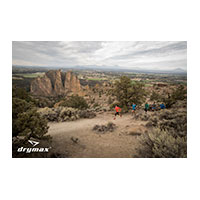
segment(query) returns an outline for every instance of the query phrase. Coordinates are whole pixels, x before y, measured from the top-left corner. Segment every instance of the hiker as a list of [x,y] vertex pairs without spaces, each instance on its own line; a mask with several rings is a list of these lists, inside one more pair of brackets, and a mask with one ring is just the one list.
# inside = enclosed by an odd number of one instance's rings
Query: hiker
[[149,105],[146,101],[145,106],[145,113],[146,111],[146,114],[149,109]]
[[120,107],[119,108],[117,104],[115,107],[116,114],[115,112],[115,115],[114,120],[115,120],[117,115],[120,115],[121,118],[123,116],[118,112],[121,112],[121,108]]
[[160,108],[163,109],[165,109],[166,108],[163,102],[161,105],[160,103]]
[[134,114],[136,109],[136,104],[134,102],[132,105],[132,114],[133,116],[133,112]]
[[155,101],[152,105],[152,111],[156,110],[156,106]]

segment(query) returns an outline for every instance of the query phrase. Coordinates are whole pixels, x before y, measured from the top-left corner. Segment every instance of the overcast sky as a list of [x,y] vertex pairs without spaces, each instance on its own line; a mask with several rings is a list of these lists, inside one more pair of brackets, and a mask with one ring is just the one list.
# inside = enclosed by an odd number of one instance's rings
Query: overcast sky
[[40,66],[56,66],[61,67],[84,66],[92,65],[99,66],[108,66],[110,67],[117,66],[130,69],[138,68],[143,69],[172,70],[178,68],[186,70],[187,66],[187,42],[115,42],[59,42],[55,41],[47,42],[17,42],[13,42],[12,52],[13,60],[12,59],[13,65]]

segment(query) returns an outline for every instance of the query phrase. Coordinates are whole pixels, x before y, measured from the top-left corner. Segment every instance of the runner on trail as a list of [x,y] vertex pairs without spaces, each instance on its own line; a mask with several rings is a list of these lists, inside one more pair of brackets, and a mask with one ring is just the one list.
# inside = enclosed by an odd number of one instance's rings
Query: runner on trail
[[117,104],[115,107],[116,114],[115,112],[115,115],[114,120],[115,120],[117,115],[120,115],[121,118],[123,116],[118,112],[121,112],[121,108],[120,107],[119,108]]
[[152,111],[156,110],[156,106],[155,101],[152,105]]
[[136,109],[136,104],[134,102],[132,105],[132,116],[135,111]]
[[146,101],[145,106],[145,113],[146,111],[146,114],[149,109],[149,105]]
[[160,103],[160,108],[163,109],[165,109],[166,108],[163,102],[161,105]]

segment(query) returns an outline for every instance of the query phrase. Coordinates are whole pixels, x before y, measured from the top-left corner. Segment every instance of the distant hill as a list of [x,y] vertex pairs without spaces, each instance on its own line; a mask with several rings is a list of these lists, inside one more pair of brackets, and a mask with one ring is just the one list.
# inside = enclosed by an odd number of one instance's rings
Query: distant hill
[[181,73],[186,73],[186,71],[180,68],[177,68],[173,70],[174,72]]
[[51,66],[47,66],[43,67],[39,66],[18,66],[14,65],[16,66],[13,66],[13,69],[19,69],[21,68],[24,72],[24,69],[31,69],[37,71],[44,71],[62,69],[63,71],[74,70],[91,70],[106,71],[125,72],[144,73],[157,73],[177,74],[187,74],[187,71],[184,70],[180,68],[178,68],[171,70],[163,70],[151,69],[133,68],[132,69],[123,67],[121,66],[106,66],[102,65],[100,66],[96,65],[76,66],[57,66],[53,67]]

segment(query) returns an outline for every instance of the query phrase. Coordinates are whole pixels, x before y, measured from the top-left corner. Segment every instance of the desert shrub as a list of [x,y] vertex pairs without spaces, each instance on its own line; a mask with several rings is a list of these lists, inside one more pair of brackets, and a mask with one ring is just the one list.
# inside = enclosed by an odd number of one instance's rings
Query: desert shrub
[[99,106],[99,104],[98,103],[94,103],[93,108],[95,108]]
[[161,95],[157,93],[154,91],[153,91],[150,97],[151,102],[152,101],[157,101],[158,103],[161,99]]
[[53,122],[66,121],[72,121],[76,120],[80,118],[93,118],[97,115],[95,113],[90,110],[79,110],[74,108],[68,107],[64,107],[60,106],[55,108],[51,108],[45,107],[47,108],[42,108],[38,109],[38,113],[42,116],[49,121]]
[[137,105],[141,105],[143,102],[146,95],[145,86],[143,83],[138,82],[132,83],[130,78],[126,76],[122,76],[121,78],[120,76],[120,80],[115,82],[113,91],[112,91],[114,96],[116,96],[116,97],[124,111],[128,111],[129,110],[129,106],[133,103],[136,103]]
[[162,101],[163,101],[167,108],[171,108],[176,102],[177,104],[177,101],[184,100],[186,99],[187,92],[183,85],[179,85],[181,86],[178,86],[178,88],[174,89],[173,92],[166,97],[162,97]]
[[38,114],[35,109],[33,104],[24,100],[16,98],[13,98],[12,101],[12,130],[13,136],[24,135],[30,134],[29,135],[29,137],[36,137],[40,138],[46,134],[48,130],[47,121]]
[[180,100],[178,101],[171,106],[173,109],[182,108],[187,108],[187,101],[185,100]]
[[135,115],[134,113],[133,118],[137,120],[148,121],[150,117],[149,115],[143,112],[139,111],[140,112],[135,112]]
[[149,127],[153,127],[153,123],[150,121],[146,123],[146,127],[151,128]]
[[165,112],[160,113],[159,118],[160,120],[164,120],[162,119],[166,120],[170,120],[174,118],[174,113],[173,113],[168,110],[163,111]]
[[21,135],[25,135],[29,134],[30,137],[32,137],[41,139],[48,131],[47,121],[45,119],[41,117],[39,113],[37,113],[35,109],[31,109],[26,112],[20,113],[19,112],[18,117],[15,123],[16,123],[17,132]]
[[187,155],[187,116],[186,111],[181,109],[182,110],[166,110],[159,113],[154,113],[151,117],[146,125],[149,128],[151,128],[149,133],[143,135],[142,139],[141,140],[141,146],[138,150],[138,156],[141,157],[186,157]]
[[160,121],[159,126],[160,129],[165,131],[165,130],[169,132],[175,137],[179,136],[183,137],[187,135],[187,117],[186,112],[165,112],[161,115],[161,119],[164,119]]
[[141,117],[141,120],[144,121],[148,121],[150,116],[145,114],[144,113]]
[[187,92],[183,85],[179,85],[177,89],[173,90],[171,97],[172,95],[172,99],[176,100],[174,101],[182,100],[186,99],[186,96]]
[[176,100],[175,102],[175,98],[174,100],[170,94],[168,94],[168,97],[162,97],[162,102],[165,104],[166,108],[171,108],[174,103],[175,105]]
[[36,106],[40,108],[49,107],[53,107],[55,104],[56,102],[57,104],[58,100],[52,97],[52,98],[39,97],[35,98],[37,97],[34,98],[35,104]]
[[138,154],[137,157],[154,158],[182,158],[187,157],[187,141],[186,137],[182,137],[178,136],[176,138],[171,135],[168,131],[162,131],[159,129],[154,129],[152,132],[144,134],[141,136],[140,141],[141,146],[137,151]]
[[56,108],[55,109],[46,107],[44,108],[42,108],[38,109],[38,113],[40,113],[40,115],[44,117],[46,120],[51,121],[58,121],[59,119],[60,109]]
[[19,88],[14,86],[12,89],[12,98],[15,98],[25,100],[25,101],[33,104],[34,105],[38,107],[41,107],[50,106],[48,105],[52,103],[49,101],[46,100],[48,99],[40,98],[36,98],[31,96],[29,92],[28,92],[23,88]]
[[93,128],[94,131],[96,131],[96,133],[101,133],[110,132],[114,131],[114,130],[116,127],[117,126],[113,123],[112,122],[108,122],[107,125],[95,125]]
[[60,106],[69,107],[80,109],[87,109],[89,107],[85,99],[84,98],[77,95],[74,95],[70,97],[61,103]]
[[35,106],[31,103],[28,103],[27,101],[17,98],[13,98],[12,101],[12,118],[15,119],[16,119],[18,114],[21,113],[25,112],[30,109],[34,107]]
[[19,114],[28,111],[28,110],[33,108],[33,104],[29,103],[24,100],[17,98],[13,98],[12,101],[12,132],[13,136],[17,136],[19,133],[19,131],[17,127],[17,119]]
[[49,131],[48,130],[47,121],[38,113],[37,112],[35,107],[32,101],[28,102],[25,100],[17,98],[13,98],[12,101],[12,140],[13,138],[12,145],[12,156],[15,157],[45,157],[48,155],[45,153],[33,153],[29,154],[25,153],[19,153],[18,154],[17,149],[23,145],[25,147],[29,147],[28,140],[28,139],[33,138],[35,141],[35,139],[39,139],[40,143],[45,141],[49,143],[51,138],[50,136],[45,134]]
[[107,128],[109,131],[113,131],[116,126],[114,123],[110,122],[107,123]]
[[79,114],[80,118],[93,118],[97,115],[93,112],[88,110],[81,110],[83,111],[79,111]]
[[33,101],[32,97],[31,97],[27,91],[23,88],[19,88],[14,86],[12,89],[12,97],[15,98],[26,100],[28,102]]

